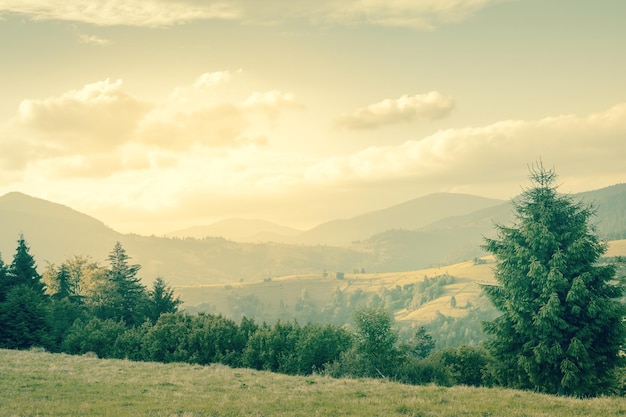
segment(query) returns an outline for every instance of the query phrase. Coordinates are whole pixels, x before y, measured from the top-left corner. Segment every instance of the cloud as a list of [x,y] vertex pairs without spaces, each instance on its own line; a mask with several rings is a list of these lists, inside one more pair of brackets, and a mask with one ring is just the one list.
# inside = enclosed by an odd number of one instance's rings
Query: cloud
[[237,146],[239,142],[239,138],[249,125],[246,114],[240,107],[231,104],[212,105],[195,111],[177,112],[162,118],[151,117],[143,121],[139,131],[139,140],[145,143],[172,150],[186,150],[195,145],[214,147]]
[[40,136],[42,143],[65,153],[86,152],[113,148],[129,140],[142,116],[149,110],[150,106],[122,91],[122,80],[113,81],[106,80],[88,84],[80,89],[67,92],[58,97],[23,100],[19,105],[16,122],[22,127]]
[[378,181],[391,181],[410,180],[434,190],[449,187],[460,187],[509,182],[518,182],[526,176],[527,164],[542,158],[545,163],[555,166],[564,178],[570,178],[576,181],[588,176],[623,175],[623,157],[626,153],[626,103],[617,105],[606,111],[582,117],[567,115],[546,118],[534,121],[514,120],[505,120],[485,126],[443,130],[424,138],[408,141],[398,146],[385,146],[371,147],[350,155],[330,157],[311,166],[306,170],[305,177],[314,183],[367,184]]
[[444,96],[438,92],[432,91],[425,94],[419,94],[412,96],[403,95],[397,99],[386,99],[382,101],[357,110],[351,114],[344,115],[338,118],[335,122],[336,126],[355,130],[375,129],[385,125],[414,121],[415,120],[433,120],[442,118],[448,116],[453,109],[455,104],[452,98]]
[[268,121],[273,125],[282,110],[299,106],[294,94],[275,90],[251,93],[246,99],[226,100],[217,94],[217,88],[231,80],[232,73],[225,71],[203,73],[191,84],[177,87],[161,101],[150,102],[141,100],[125,92],[122,80],[112,81],[108,79],[88,84],[79,89],[69,91],[55,97],[22,100],[13,119],[0,126],[0,164],[4,169],[17,171],[36,166],[51,176],[81,175],[88,177],[107,176],[121,170],[144,170],[162,166],[162,160],[179,161],[178,155],[196,152],[204,148],[224,149],[245,146],[267,146],[269,142],[267,127]]
[[[352,153],[323,156],[256,146],[193,146],[183,151],[136,142],[120,145],[114,153],[93,155],[85,158],[75,155],[35,159],[24,172],[23,191],[38,190],[39,195],[85,210],[112,223],[113,212],[125,217],[131,212],[136,214],[135,223],[126,225],[126,230],[155,232],[153,220],[159,222],[163,232],[181,226],[169,224],[181,218],[188,224],[214,221],[226,215],[259,216],[291,223],[320,221],[385,207],[427,193],[445,191],[509,198],[520,192],[528,175],[527,166],[541,158],[546,166],[555,167],[566,192],[587,190],[626,181],[622,159],[626,152],[626,102],[604,111],[584,116],[564,115],[534,120],[505,120],[486,125],[444,130],[394,146],[374,146]],[[20,185],[3,170],[3,180]],[[73,198],[67,189],[78,190]]]
[[317,25],[335,24],[389,26],[404,27],[431,30],[444,24],[455,23],[466,19],[489,5],[504,0],[321,0],[313,2],[306,0],[281,1],[277,0],[260,1],[256,0],[213,1],[205,0],[147,0],[131,2],[122,0],[3,0],[0,4],[0,13],[14,13],[27,16],[34,20],[58,20],[80,22],[101,26],[114,26],[118,25],[152,27],[165,27],[199,20],[234,19],[251,24],[279,24],[287,21],[298,20]]
[[[244,101],[224,103],[214,93],[217,88],[232,81],[234,75],[226,70],[201,74],[192,84],[175,88],[173,92],[149,114],[142,120],[138,133],[138,140],[161,148],[181,151],[194,146],[219,147],[235,147],[247,144],[264,146],[268,137],[248,134],[248,129],[260,123],[254,116],[260,114],[274,124],[280,113],[284,110],[301,107],[293,93],[274,90],[266,92],[253,92]],[[239,74],[243,71],[238,70],[235,75]]]
[[418,1],[412,0],[353,0],[351,1],[338,1],[328,2],[329,6],[326,11],[326,18],[343,23],[360,24],[366,24],[380,26],[405,27],[426,30],[432,30],[444,24],[455,23],[467,19],[480,10],[491,4],[496,3],[503,0],[422,0]]
[[194,2],[170,0],[147,0],[137,1],[115,0],[3,0],[0,4],[0,14],[13,13],[27,16],[34,20],[54,20],[80,22],[101,26],[116,26],[120,25],[129,26],[163,27],[186,23],[197,20],[222,19],[235,19],[238,15],[238,11],[227,2],[218,1]]
[[110,44],[112,42],[108,39],[102,38],[95,35],[92,35],[80,34],[79,37],[80,42],[85,44],[89,44],[99,46],[105,46]]
[[283,92],[275,90],[264,92],[253,92],[242,104],[243,107],[249,109],[258,111],[267,115],[268,118],[273,122],[275,122],[280,112],[286,109],[299,109],[303,108],[302,104],[297,101],[294,94],[290,92]]

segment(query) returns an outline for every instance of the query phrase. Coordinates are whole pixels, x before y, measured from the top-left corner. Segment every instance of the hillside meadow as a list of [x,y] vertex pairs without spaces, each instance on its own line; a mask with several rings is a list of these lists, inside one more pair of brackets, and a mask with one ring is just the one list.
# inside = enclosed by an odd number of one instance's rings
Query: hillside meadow
[[[401,324],[423,324],[431,322],[439,313],[449,317],[465,317],[470,310],[462,307],[470,304],[474,306],[484,304],[480,284],[494,283],[493,271],[494,259],[490,256],[484,256],[478,263],[472,260],[448,265],[410,271],[388,272],[344,273],[344,279],[337,279],[335,272],[289,275],[269,279],[226,284],[175,286],[175,292],[184,302],[184,308],[200,306],[197,310],[223,314],[233,316],[232,299],[253,296],[257,299],[264,312],[278,315],[281,305],[294,306],[305,290],[314,303],[321,307],[330,302],[334,291],[338,289],[348,294],[361,290],[367,294],[379,293],[384,289],[389,290],[397,286],[421,282],[427,277],[450,275],[455,278],[455,282],[444,287],[445,291],[441,296],[413,310],[400,310],[395,312],[395,320]],[[626,240],[609,241],[605,257],[626,257]],[[458,308],[452,308],[450,301],[454,295]]]
[[400,311],[396,313],[396,320],[403,322],[427,322],[433,319],[437,311],[448,316],[467,315],[467,310],[450,308],[450,298],[454,295],[460,306],[469,302],[476,304],[480,293],[479,283],[493,282],[493,260],[487,256],[485,263],[475,264],[473,260],[445,266],[402,272],[372,273],[345,273],[343,279],[337,279],[335,273],[301,274],[256,281],[225,285],[221,284],[194,286],[184,286],[174,287],[175,291],[184,302],[184,307],[195,306],[205,303],[206,311],[230,314],[232,306],[229,301],[234,297],[244,298],[252,295],[260,301],[265,312],[269,311],[278,312],[281,301],[288,306],[293,306],[305,290],[317,306],[323,306],[331,300],[334,291],[338,289],[348,294],[358,291],[368,294],[380,293],[382,290],[424,281],[424,277],[434,277],[448,274],[455,277],[455,283],[446,286],[444,295],[428,303],[413,311]]
[[220,365],[203,366],[131,362],[126,360],[103,360],[89,356],[73,356],[35,351],[0,350],[0,416],[174,416],[185,417],[208,416],[216,417],[253,416],[412,416],[416,417],[489,416],[525,417],[619,416],[626,415],[626,398],[608,397],[581,400],[512,390],[462,387],[410,386],[388,381],[363,379],[334,379],[324,376],[296,377],[244,369],[233,369]]

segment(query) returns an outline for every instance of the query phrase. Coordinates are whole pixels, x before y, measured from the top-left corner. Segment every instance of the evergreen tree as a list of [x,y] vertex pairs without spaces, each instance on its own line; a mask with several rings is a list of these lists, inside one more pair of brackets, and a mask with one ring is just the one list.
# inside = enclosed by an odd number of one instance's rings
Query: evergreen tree
[[117,320],[123,320],[130,325],[140,324],[145,319],[145,309],[147,300],[145,287],[141,283],[141,281],[137,274],[141,267],[139,264],[129,264],[129,257],[119,241],[117,242],[108,257],[110,266],[108,272],[109,285],[103,287],[103,291],[105,291],[104,298],[105,305],[101,313],[106,317],[100,317],[104,319],[110,318]]
[[74,286],[72,284],[71,277],[68,268],[66,264],[62,264],[58,271],[56,275],[56,281],[57,287],[55,292],[52,297],[55,299],[61,299],[65,298],[72,299],[77,296]]
[[41,293],[25,284],[19,284],[10,289],[4,302],[0,303],[0,347],[14,349],[21,349],[35,346],[48,347],[50,343],[51,322],[48,309],[48,305]]
[[612,265],[598,265],[598,259],[607,249],[595,234],[589,218],[595,213],[592,208],[558,193],[553,183],[556,177],[554,170],[546,170],[539,164],[531,169],[532,188],[525,190],[519,199],[513,202],[517,222],[509,227],[497,225],[498,238],[485,240],[484,248],[496,256],[495,276],[498,286],[484,286],[484,290],[494,305],[502,314],[492,321],[484,323],[484,330],[493,337],[486,344],[499,363],[501,381],[515,387],[529,388],[548,393],[581,396],[590,396],[609,392],[615,379],[614,373],[620,361],[619,356],[625,333],[623,324],[624,308],[617,300],[622,291],[612,282],[616,272]]
[[35,291],[43,294],[44,288],[41,278],[36,268],[36,263],[25,240],[23,235],[20,235],[17,248],[12,262],[8,270],[9,284],[12,287],[23,284],[35,290]]
[[8,267],[7,266],[2,259],[0,255],[0,303],[4,302],[9,289]]
[[148,317],[154,324],[162,314],[169,313],[176,313],[178,310],[178,306],[183,303],[179,298],[174,296],[174,292],[161,277],[157,277],[154,282],[152,288],[148,293]]
[[48,310],[49,300],[44,293],[44,285],[36,269],[35,259],[29,254],[30,250],[23,236],[20,236],[12,264],[7,268],[0,260],[0,324],[0,346],[11,348],[24,348],[35,345],[47,347],[49,345],[50,319]]

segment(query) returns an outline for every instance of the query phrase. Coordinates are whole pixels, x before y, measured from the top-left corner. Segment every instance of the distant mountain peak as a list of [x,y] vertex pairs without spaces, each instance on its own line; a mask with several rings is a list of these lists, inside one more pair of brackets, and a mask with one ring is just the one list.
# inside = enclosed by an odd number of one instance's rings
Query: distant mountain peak
[[167,233],[166,236],[171,237],[190,237],[194,238],[217,237],[222,237],[238,241],[251,241],[280,240],[300,234],[301,231],[293,228],[281,225],[262,219],[238,218],[230,218],[207,225],[195,226]]

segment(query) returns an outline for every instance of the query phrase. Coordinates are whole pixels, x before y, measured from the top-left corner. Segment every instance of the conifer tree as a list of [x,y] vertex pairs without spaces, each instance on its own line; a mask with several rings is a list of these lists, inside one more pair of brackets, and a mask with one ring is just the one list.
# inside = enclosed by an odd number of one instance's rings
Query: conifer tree
[[488,342],[488,347],[500,364],[502,382],[514,387],[529,388],[548,393],[579,396],[591,396],[609,392],[615,380],[614,372],[620,361],[620,350],[624,341],[624,308],[617,300],[622,291],[614,284],[615,270],[612,265],[601,265],[597,262],[607,246],[598,239],[590,220],[595,211],[589,206],[575,202],[568,196],[559,194],[554,184],[556,177],[554,170],[545,170],[540,163],[531,168],[532,187],[524,191],[518,200],[513,201],[516,222],[510,227],[496,225],[498,236],[494,239],[486,239],[484,248],[496,256],[495,277],[498,285],[484,286],[484,290],[494,305],[503,314],[490,322],[484,323],[484,330],[493,337]]
[[10,348],[24,348],[35,345],[48,347],[49,341],[50,321],[48,308],[50,299],[44,294],[44,285],[39,274],[36,269],[36,263],[24,238],[20,235],[13,261],[7,269],[2,262],[0,266],[0,279],[2,279],[2,298],[0,302],[0,346]]
[[100,317],[103,318],[121,319],[130,325],[140,324],[145,317],[146,297],[146,290],[137,274],[141,267],[139,264],[129,264],[129,257],[119,241],[117,242],[108,257],[110,266],[108,272],[110,285],[107,288],[106,301],[108,308],[105,309],[107,317]]
[[8,276],[8,268],[0,255],[0,304],[6,299],[6,295],[8,291],[9,287]]
[[60,266],[56,275],[56,282],[57,286],[56,291],[53,295],[53,299],[62,299],[66,298],[70,300],[78,300],[79,298],[76,292],[76,286],[73,284],[69,269],[65,263]]
[[36,263],[33,257],[30,253],[30,249],[25,240],[23,235],[20,235],[13,261],[9,267],[8,272],[10,286],[25,285],[39,293],[43,293],[44,289],[44,285],[41,280],[41,277],[36,268]]
[[154,282],[152,288],[148,293],[148,317],[154,324],[162,314],[171,313],[176,313],[178,310],[178,306],[183,302],[177,297],[175,297],[174,292],[161,277],[157,277]]

